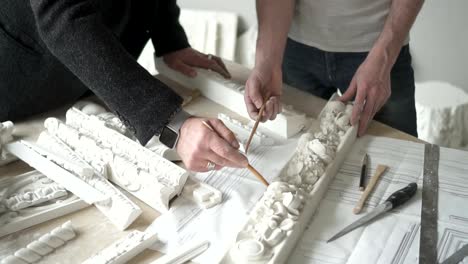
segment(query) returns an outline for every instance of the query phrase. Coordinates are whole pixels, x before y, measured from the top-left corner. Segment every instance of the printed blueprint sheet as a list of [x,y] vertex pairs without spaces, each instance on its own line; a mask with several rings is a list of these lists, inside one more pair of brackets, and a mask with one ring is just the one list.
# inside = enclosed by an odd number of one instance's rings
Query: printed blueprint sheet
[[[346,160],[326,194],[301,240],[292,254],[289,263],[340,264],[374,263],[379,264],[408,264],[418,263],[422,179],[424,144],[386,138],[366,136],[357,140],[351,153]],[[443,261],[458,249],[468,242],[468,152],[450,149],[440,148],[439,187],[438,262]],[[366,227],[362,227],[328,244],[326,240],[362,215],[353,215],[352,210],[362,193],[358,190],[361,160],[366,151],[370,155],[369,177],[373,174],[378,164],[387,164],[390,168],[379,181],[374,191],[369,198],[364,212],[368,211],[384,201],[390,194],[412,182],[417,182],[418,190],[417,195],[399,209],[384,216]],[[464,263],[468,263],[467,258]]]

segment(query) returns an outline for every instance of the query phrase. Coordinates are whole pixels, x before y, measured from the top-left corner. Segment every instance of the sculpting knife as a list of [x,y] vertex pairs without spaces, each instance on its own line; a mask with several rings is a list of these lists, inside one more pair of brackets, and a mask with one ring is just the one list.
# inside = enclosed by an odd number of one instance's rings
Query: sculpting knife
[[328,240],[327,243],[333,241],[363,225],[391,210],[407,202],[410,198],[414,196],[418,188],[416,183],[410,183],[409,185],[395,192],[388,197],[386,201],[378,206],[372,211],[346,227]]
[[438,174],[440,151],[439,146],[431,144],[426,144],[424,150],[423,184],[422,193],[421,223],[420,236],[419,264],[428,264],[433,263],[437,258],[437,250],[438,234],[437,230],[438,208]]
[[463,261],[466,256],[467,258],[468,254],[468,244],[466,244],[458,250],[444,261],[442,264],[457,264]]
[[249,147],[257,129],[260,121],[263,115],[266,103],[267,102],[264,102],[261,107],[258,114],[257,119],[252,129],[251,133],[245,146],[245,153],[247,154]]
[[365,187],[365,181],[367,174],[368,156],[367,152],[364,156],[362,161],[361,172],[359,185],[359,189],[360,191],[364,191]]

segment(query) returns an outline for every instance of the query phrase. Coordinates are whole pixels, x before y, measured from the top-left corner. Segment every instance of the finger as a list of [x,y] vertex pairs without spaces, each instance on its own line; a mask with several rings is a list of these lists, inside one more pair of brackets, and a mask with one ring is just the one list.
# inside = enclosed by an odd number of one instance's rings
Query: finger
[[[214,170],[219,170],[223,168],[223,166],[219,165],[215,162],[211,160],[205,159],[201,159],[196,161],[189,167],[186,167],[190,170],[196,172],[208,172]],[[208,167],[209,162],[213,162],[215,165],[216,166],[212,169]]]
[[233,148],[238,149],[240,146],[238,140],[235,136],[233,132],[228,128],[225,125],[221,120],[217,119],[213,119],[208,121],[211,126],[219,136],[228,142]]
[[276,118],[279,112],[280,106],[279,100],[278,97],[274,96],[269,99],[272,100],[274,108],[274,112],[272,117],[269,119],[272,120],[276,119]]
[[268,100],[265,105],[265,107],[264,114],[262,118],[262,122],[264,122],[268,120],[271,120],[271,118],[273,115],[275,110],[274,101],[270,100]]
[[175,70],[180,72],[185,75],[194,78],[192,77],[196,77],[197,73],[195,69],[186,64],[182,62],[179,61],[172,64],[171,68],[172,68]]
[[358,122],[362,111],[365,106],[366,102],[366,90],[364,89],[360,90],[362,91],[357,91],[354,103],[354,105],[351,117],[351,123],[352,125],[356,125]]
[[373,116],[373,114],[375,110],[375,99],[372,98],[372,96],[368,96],[365,106],[360,116],[358,134],[359,136],[363,136],[367,130],[369,124]]
[[356,94],[357,90],[357,84],[355,78],[353,78],[348,88],[344,94],[340,97],[337,99],[343,102],[346,102],[351,101]]
[[247,92],[245,93],[244,94],[244,102],[245,102],[248,113],[251,119],[256,119],[256,118],[258,114],[258,110],[255,105],[252,101]]
[[255,119],[257,118],[258,112],[261,107],[263,104],[263,97],[260,91],[261,87],[261,83],[258,79],[254,77],[254,78],[248,80],[246,86],[246,92],[245,90],[246,95],[254,105],[254,109],[252,109],[249,113],[251,112]]
[[227,78],[231,78],[231,75],[226,66],[221,58],[216,56],[212,56],[212,59],[215,60],[218,64],[224,71],[227,75],[226,79]]
[[212,70],[218,73],[224,77],[224,78],[228,78],[230,77],[229,73],[224,70],[216,61],[212,59],[208,59],[208,58],[204,56],[200,56],[198,60],[193,63],[192,66],[199,67],[206,69]]
[[248,159],[237,150],[235,149],[223,139],[217,136],[211,138],[210,142],[210,146],[211,150],[223,158],[228,160],[232,163],[233,167],[245,168],[248,164]]
[[229,160],[222,157],[213,151],[210,151],[206,158],[215,164],[216,164],[215,170],[216,168],[220,169],[224,167],[236,167],[236,164]]

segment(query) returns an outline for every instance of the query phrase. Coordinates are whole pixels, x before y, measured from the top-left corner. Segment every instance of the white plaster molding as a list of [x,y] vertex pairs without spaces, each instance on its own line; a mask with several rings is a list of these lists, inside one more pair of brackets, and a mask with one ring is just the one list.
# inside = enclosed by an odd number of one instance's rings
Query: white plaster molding
[[186,184],[183,190],[182,195],[187,198],[197,203],[201,208],[207,209],[212,207],[222,202],[222,193],[215,188],[205,183],[200,182],[196,180],[189,180]]
[[100,192],[104,195],[109,197],[108,199],[96,202],[94,204],[117,228],[124,230],[141,214],[142,210],[119,190],[115,187],[104,177],[79,157],[78,157],[76,153],[64,143],[57,138],[47,132],[44,132],[39,136],[38,143],[50,150],[52,152],[60,153],[65,159],[74,161],[82,167],[92,171],[91,175],[83,179],[88,184]]
[[96,162],[108,165],[109,171],[108,175],[109,179],[157,210],[166,211],[169,207],[169,200],[181,193],[189,172],[167,160],[113,129],[106,126],[101,117],[87,115],[75,108],[71,108],[67,113],[67,123],[65,124],[54,118],[47,119],[45,123],[48,132],[61,140],[83,159],[92,165]]
[[[356,127],[350,127],[349,120],[351,106],[346,106],[340,102],[330,101],[318,116],[319,127],[313,127],[311,131],[303,134],[299,140],[296,151],[291,160],[283,170],[278,178],[271,183],[260,200],[255,206],[242,230],[238,234],[236,240],[224,259],[222,263],[285,263],[288,256],[302,234],[325,192],[329,184],[336,174],[355,140],[357,132]],[[342,121],[348,119],[348,123]],[[343,115],[348,117],[342,119]]]
[[11,196],[5,200],[5,203],[8,208],[13,211],[18,211],[25,208],[36,205],[58,198],[63,197],[67,195],[66,189],[55,183],[49,185],[45,187],[39,188],[29,191]]
[[[168,67],[162,59],[156,59],[156,67],[159,72],[170,79],[183,85],[188,88],[195,89],[199,89],[202,94],[209,99],[245,117],[250,119],[244,101],[244,92],[245,86],[232,80],[226,79],[214,72],[202,69],[197,69],[197,76],[193,78],[184,75]],[[308,121],[305,114],[293,109],[292,106],[282,105],[283,112],[277,115],[276,119],[262,124],[262,126],[277,135],[284,138],[288,138],[292,137],[308,126]]]
[[30,243],[24,248],[18,250],[13,254],[8,256],[2,260],[1,264],[32,263],[37,262],[58,248],[66,244],[70,240],[76,237],[76,234],[70,221],[68,221],[60,226],[45,234],[36,240]]
[[[219,113],[217,118],[224,122],[227,127],[229,128],[236,134],[242,133],[243,134],[250,135],[251,132],[253,128],[253,124],[246,124],[237,119],[234,118],[222,113]],[[253,141],[257,141],[258,145],[269,146],[274,145],[275,141],[273,138],[263,133],[257,129],[254,135],[253,140]],[[248,139],[247,137],[246,140]],[[243,143],[245,142],[240,142]]]
[[[4,146],[8,151],[27,163],[34,168],[40,171],[45,175],[66,188],[75,194],[89,204],[109,198],[88,184],[82,179],[90,177],[92,172],[84,168],[80,168],[78,165],[60,158],[32,143],[21,140]],[[83,173],[80,175],[76,173],[78,173]]]
[[155,232],[143,232],[136,230],[129,233],[123,238],[117,241],[109,246],[90,258],[83,262],[83,264],[94,264],[98,263],[103,264],[123,264],[129,262],[131,259],[156,242],[158,238]]
[[4,122],[0,122],[0,166],[5,165],[13,161],[17,160],[17,158],[13,155],[4,150],[4,145],[13,141],[13,136],[12,136],[14,129],[14,125],[11,121],[8,121]]
[[[12,211],[4,205],[2,213],[0,209],[0,237],[35,225],[67,214],[89,206],[89,205],[68,191],[66,195],[46,201],[31,207],[27,207],[16,211]],[[0,179],[0,208],[3,205],[2,200],[6,199],[13,196],[19,196],[32,190],[44,189],[50,186],[57,186],[57,184],[38,171],[34,171],[23,174]]]

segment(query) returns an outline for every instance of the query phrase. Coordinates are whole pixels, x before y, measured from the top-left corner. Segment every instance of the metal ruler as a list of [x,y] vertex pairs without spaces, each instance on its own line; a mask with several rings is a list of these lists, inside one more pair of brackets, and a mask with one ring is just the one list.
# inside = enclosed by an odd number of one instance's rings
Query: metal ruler
[[439,184],[438,175],[440,152],[439,146],[431,144],[426,144],[424,151],[423,185],[422,196],[421,223],[420,240],[419,263],[422,264],[428,264],[437,263],[437,250],[438,234],[437,230],[438,208],[438,190]]

